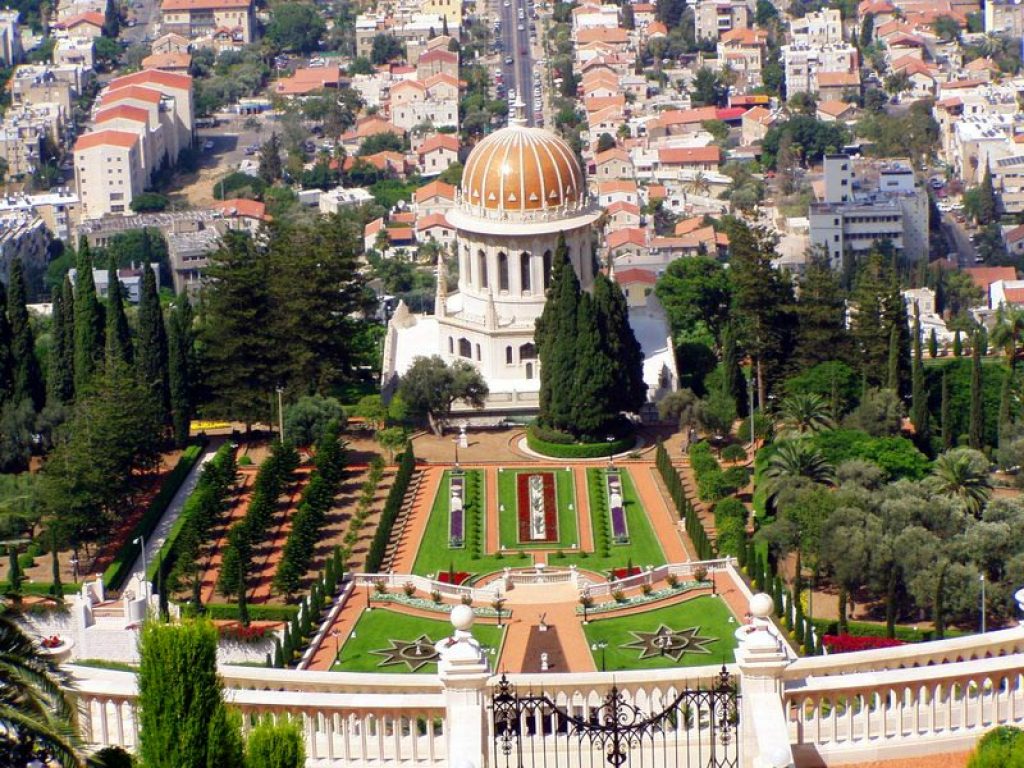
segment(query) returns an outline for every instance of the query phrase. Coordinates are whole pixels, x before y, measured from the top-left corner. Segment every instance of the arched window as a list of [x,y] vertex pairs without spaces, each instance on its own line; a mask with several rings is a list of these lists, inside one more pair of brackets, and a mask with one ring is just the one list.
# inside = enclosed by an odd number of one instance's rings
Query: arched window
[[509,291],[509,280],[508,257],[504,252],[498,252],[498,284],[499,291]]
[[479,361],[481,360],[481,348],[480,344],[476,344],[475,346],[476,352],[476,360]]
[[488,284],[487,261],[485,252],[482,249],[477,251],[478,269],[480,288],[487,288]]
[[460,277],[467,283],[471,280],[470,269],[471,271],[470,263],[471,254],[468,246],[464,246],[460,263]]
[[520,360],[533,360],[537,358],[537,353],[535,345],[531,342],[521,345],[519,349],[519,356]]
[[449,354],[454,354],[454,341],[453,337],[448,337],[448,346]]
[[521,290],[524,292],[532,290],[531,277],[531,257],[529,253],[525,252],[520,254],[520,272]]
[[464,337],[459,339],[458,346],[459,352],[459,356],[469,359],[472,359],[472,355],[471,342],[466,338]]
[[513,362],[513,346],[506,346],[506,364],[510,366]]
[[545,290],[550,287],[552,267],[552,254],[550,250],[547,250],[543,255],[543,282]]
[[533,377],[533,363],[526,363],[526,379],[531,380]]

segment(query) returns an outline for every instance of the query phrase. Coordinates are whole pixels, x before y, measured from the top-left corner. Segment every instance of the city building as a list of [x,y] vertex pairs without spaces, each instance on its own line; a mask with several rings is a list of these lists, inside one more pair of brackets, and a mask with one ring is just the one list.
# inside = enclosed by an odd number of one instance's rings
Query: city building
[[857,49],[852,46],[841,44],[814,45],[796,44],[781,46],[787,94],[802,93],[817,94],[822,87],[829,91],[837,88],[841,91],[837,94],[827,93],[821,95],[823,99],[838,99],[846,89],[852,89],[856,91],[859,87],[858,63],[859,59]]
[[146,182],[146,171],[142,162],[142,143],[139,133],[110,130],[99,130],[80,136],[74,147],[74,160],[77,190],[82,206],[83,218],[98,218],[108,214],[123,214],[131,211],[130,205],[133,199],[144,190]]
[[227,34],[231,41],[240,44],[250,44],[255,38],[256,24],[253,0],[164,0],[161,6],[163,31],[178,34],[191,40],[200,39],[211,39],[217,34]]
[[24,55],[21,42],[21,31],[19,26],[20,16],[19,11],[7,9],[0,12],[0,63],[7,67],[13,66],[21,61]]
[[790,19],[790,31],[792,42],[798,45],[825,45],[843,43],[843,28],[841,14],[837,8],[826,8],[809,14],[801,18]]
[[926,258],[928,253],[928,194],[915,179],[913,168],[907,161],[855,164],[854,160],[845,155],[827,155],[824,159],[824,193],[821,200],[810,205],[809,216],[811,244],[824,250],[835,269],[842,267],[846,256],[855,258],[867,252],[878,242],[887,240],[908,259],[916,260]]
[[718,41],[722,33],[735,29],[751,27],[751,10],[747,3],[742,0],[698,0],[695,9],[695,32],[697,39]]
[[43,219],[30,210],[0,210],[0,276],[7,277],[13,259],[20,259],[25,270],[26,281],[31,285],[40,283],[50,259],[50,246],[53,236]]
[[987,0],[984,4],[984,28],[986,34],[996,34],[1020,40],[1024,37],[1024,7],[1019,0]]
[[[140,299],[143,276],[143,270],[139,265],[117,269],[117,278],[125,292],[126,301],[136,305]],[[108,269],[94,268],[92,272],[97,295],[102,298],[106,298],[109,293],[109,273]],[[160,287],[160,264],[153,261],[150,265],[156,279],[157,291]],[[73,267],[68,271],[72,284],[76,283],[77,275],[77,269]]]

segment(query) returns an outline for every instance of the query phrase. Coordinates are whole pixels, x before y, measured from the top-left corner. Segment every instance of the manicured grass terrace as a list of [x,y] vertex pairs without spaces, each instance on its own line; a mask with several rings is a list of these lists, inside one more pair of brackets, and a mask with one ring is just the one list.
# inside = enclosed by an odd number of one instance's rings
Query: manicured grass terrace
[[[570,550],[573,545],[579,547],[579,538],[577,522],[577,506],[572,472],[564,469],[552,469],[546,467],[533,469],[504,469],[498,473],[498,491],[499,503],[504,509],[499,511],[499,522],[500,544],[509,549],[532,548]],[[553,542],[523,542],[519,541],[518,497],[517,484],[519,475],[543,474],[550,473],[554,477],[558,524],[558,539]]]

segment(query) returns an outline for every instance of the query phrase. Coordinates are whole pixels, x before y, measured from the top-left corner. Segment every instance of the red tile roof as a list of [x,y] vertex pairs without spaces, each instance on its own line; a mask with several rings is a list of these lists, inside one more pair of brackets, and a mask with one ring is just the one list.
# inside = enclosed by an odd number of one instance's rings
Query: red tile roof
[[126,104],[123,104],[102,110],[96,114],[94,121],[97,125],[101,123],[116,119],[125,119],[144,123],[148,122],[148,113],[144,109]]
[[437,196],[450,200],[454,200],[456,193],[456,187],[438,180],[435,180],[417,189],[414,198],[417,203],[428,199],[432,197]]
[[168,72],[157,69],[148,69],[139,72],[119,77],[110,82],[107,90],[114,90],[130,85],[138,85],[157,84],[180,90],[192,90],[192,77],[186,74]]
[[669,165],[695,163],[719,163],[721,159],[721,149],[715,145],[706,147],[658,149],[658,158],[660,163]]
[[1017,280],[1016,271],[1013,267],[972,267],[962,270],[972,278],[972,280],[978,288],[987,293],[990,285],[994,282],[1001,280]]
[[104,23],[104,14],[97,12],[85,12],[73,16],[61,22],[54,24],[55,27],[63,29],[69,29],[84,23],[94,26],[101,29]]
[[120,88],[115,91],[109,91],[103,95],[100,101],[101,105],[115,104],[119,101],[130,99],[141,101],[152,104],[159,104],[162,98],[162,92],[149,88],[134,85]]
[[646,231],[640,228],[628,227],[613,231],[609,233],[606,239],[608,248],[613,250],[627,244],[642,246],[646,246]]
[[213,208],[217,209],[224,215],[230,217],[238,216],[245,218],[251,218],[263,220],[270,220],[266,213],[266,207],[264,203],[257,201],[241,198],[234,198],[214,203]]
[[124,149],[131,149],[139,140],[139,135],[131,132],[108,130],[102,130],[85,134],[79,137],[74,147],[75,152],[83,151],[102,146],[117,147]]
[[421,156],[429,152],[441,149],[446,149],[457,153],[460,146],[458,138],[450,134],[437,134],[425,140],[420,146],[417,153]]
[[614,272],[615,281],[621,284],[638,283],[649,284],[654,285],[657,281],[657,277],[655,273],[649,270],[633,267]]

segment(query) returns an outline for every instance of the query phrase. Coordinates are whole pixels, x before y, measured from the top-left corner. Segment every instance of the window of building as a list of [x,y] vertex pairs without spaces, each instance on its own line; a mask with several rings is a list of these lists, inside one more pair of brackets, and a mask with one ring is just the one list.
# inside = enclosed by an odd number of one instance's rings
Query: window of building
[[506,346],[506,364],[510,366],[513,362],[513,350],[512,346]]
[[534,343],[530,342],[520,345],[519,352],[519,356],[520,360],[532,360],[537,358],[537,352]]
[[477,251],[478,266],[480,286],[483,288],[488,288],[487,260],[485,252],[482,249]]
[[454,341],[453,337],[449,337],[448,340],[448,344],[449,354],[454,354]]
[[469,340],[464,337],[459,339],[458,346],[459,351],[458,353],[460,357],[471,359],[472,357],[472,346]]
[[552,254],[550,250],[546,250],[542,257],[543,265],[543,284],[545,289],[549,288],[551,281],[552,259]]
[[480,344],[476,344],[475,346],[476,356],[476,360],[479,361],[481,360],[481,348]]
[[498,272],[499,291],[509,291],[509,280],[508,257],[504,252],[499,252],[498,257]]
[[525,372],[527,381],[533,379],[533,363],[527,363]]

